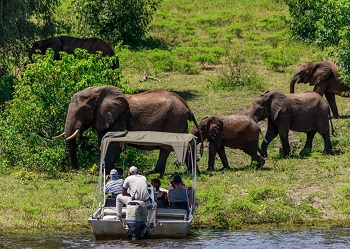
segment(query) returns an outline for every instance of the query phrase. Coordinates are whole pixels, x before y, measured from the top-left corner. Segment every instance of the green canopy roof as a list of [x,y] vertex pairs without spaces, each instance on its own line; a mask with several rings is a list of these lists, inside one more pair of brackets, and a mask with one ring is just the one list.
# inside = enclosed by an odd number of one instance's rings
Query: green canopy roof
[[108,132],[104,137],[101,142],[101,162],[103,162],[110,142],[117,142],[121,143],[121,146],[125,148],[127,144],[146,146],[160,146],[167,147],[175,152],[178,161],[183,165],[186,155],[187,150],[189,144],[194,145],[196,137],[194,135],[186,133],[170,133],[166,132],[146,131],[123,131],[119,132]]

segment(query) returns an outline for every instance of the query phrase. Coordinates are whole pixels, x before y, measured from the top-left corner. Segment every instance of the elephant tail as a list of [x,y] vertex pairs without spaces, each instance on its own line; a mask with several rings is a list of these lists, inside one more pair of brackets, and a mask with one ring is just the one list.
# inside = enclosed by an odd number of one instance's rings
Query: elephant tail
[[331,126],[331,132],[334,137],[336,137],[336,135],[337,135],[332,122],[332,116],[331,118],[330,108],[329,110],[329,119]]
[[199,133],[200,138],[202,142],[201,141],[200,151],[200,155],[202,158],[204,147],[203,135],[200,131],[200,129],[195,117],[193,113],[191,111],[190,113],[189,120],[194,122],[195,125]]

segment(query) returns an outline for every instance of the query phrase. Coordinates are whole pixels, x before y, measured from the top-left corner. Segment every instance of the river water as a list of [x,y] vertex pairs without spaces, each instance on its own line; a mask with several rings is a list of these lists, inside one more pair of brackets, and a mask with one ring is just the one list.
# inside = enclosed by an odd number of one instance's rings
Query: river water
[[342,229],[319,230],[298,230],[294,231],[278,230],[268,230],[230,231],[204,230],[196,230],[192,231],[190,236],[185,239],[173,240],[168,239],[154,240],[141,240],[137,241],[125,240],[96,241],[92,233],[68,234],[34,233],[0,232],[0,248],[8,249],[56,249],[77,248],[82,249],[86,248],[103,249],[126,248],[155,248],[159,249],[166,248],[176,248],[180,249],[203,248],[228,249],[233,248],[256,249],[260,248],[263,249],[319,249],[350,248],[350,228],[340,228]]

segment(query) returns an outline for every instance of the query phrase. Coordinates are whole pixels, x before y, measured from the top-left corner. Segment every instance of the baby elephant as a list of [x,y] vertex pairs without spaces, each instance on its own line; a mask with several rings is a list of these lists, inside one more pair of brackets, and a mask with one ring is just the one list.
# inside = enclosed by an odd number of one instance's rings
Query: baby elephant
[[203,140],[207,139],[209,143],[209,151],[208,170],[214,170],[215,155],[218,153],[224,168],[229,169],[230,168],[228,162],[225,152],[225,147],[229,147],[235,149],[240,149],[251,156],[252,161],[257,162],[257,167],[262,167],[266,163],[264,159],[257,155],[257,151],[260,151],[258,144],[260,129],[257,123],[248,116],[243,116],[232,115],[228,116],[217,116],[207,117],[199,121],[198,124],[200,131],[194,126],[191,133],[198,137],[200,143],[201,143],[199,133],[202,132]]
[[[329,124],[330,120],[330,110],[328,105],[324,99],[317,93],[312,91],[307,91],[300,93],[288,94],[284,94],[279,90],[272,91],[267,91],[253,101],[250,117],[257,122],[268,118],[268,126],[266,136],[261,146],[262,156],[267,157],[267,148],[270,142],[278,135],[280,136],[284,156],[288,156],[290,152],[290,147],[288,137],[289,130],[300,132],[304,132],[307,134],[307,138],[304,149],[309,149],[311,152],[313,139],[317,131],[324,138],[324,152],[330,155],[332,148],[330,138],[330,128]],[[332,131],[334,131],[333,126],[332,127]]]

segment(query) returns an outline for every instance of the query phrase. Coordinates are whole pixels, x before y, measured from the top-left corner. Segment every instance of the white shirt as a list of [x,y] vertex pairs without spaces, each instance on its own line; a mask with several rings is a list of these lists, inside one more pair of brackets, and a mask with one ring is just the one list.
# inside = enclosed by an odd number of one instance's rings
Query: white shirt
[[123,187],[130,190],[129,195],[136,200],[147,201],[148,201],[150,197],[148,191],[147,183],[147,179],[142,175],[137,174],[133,174],[133,175],[127,177],[124,181]]

